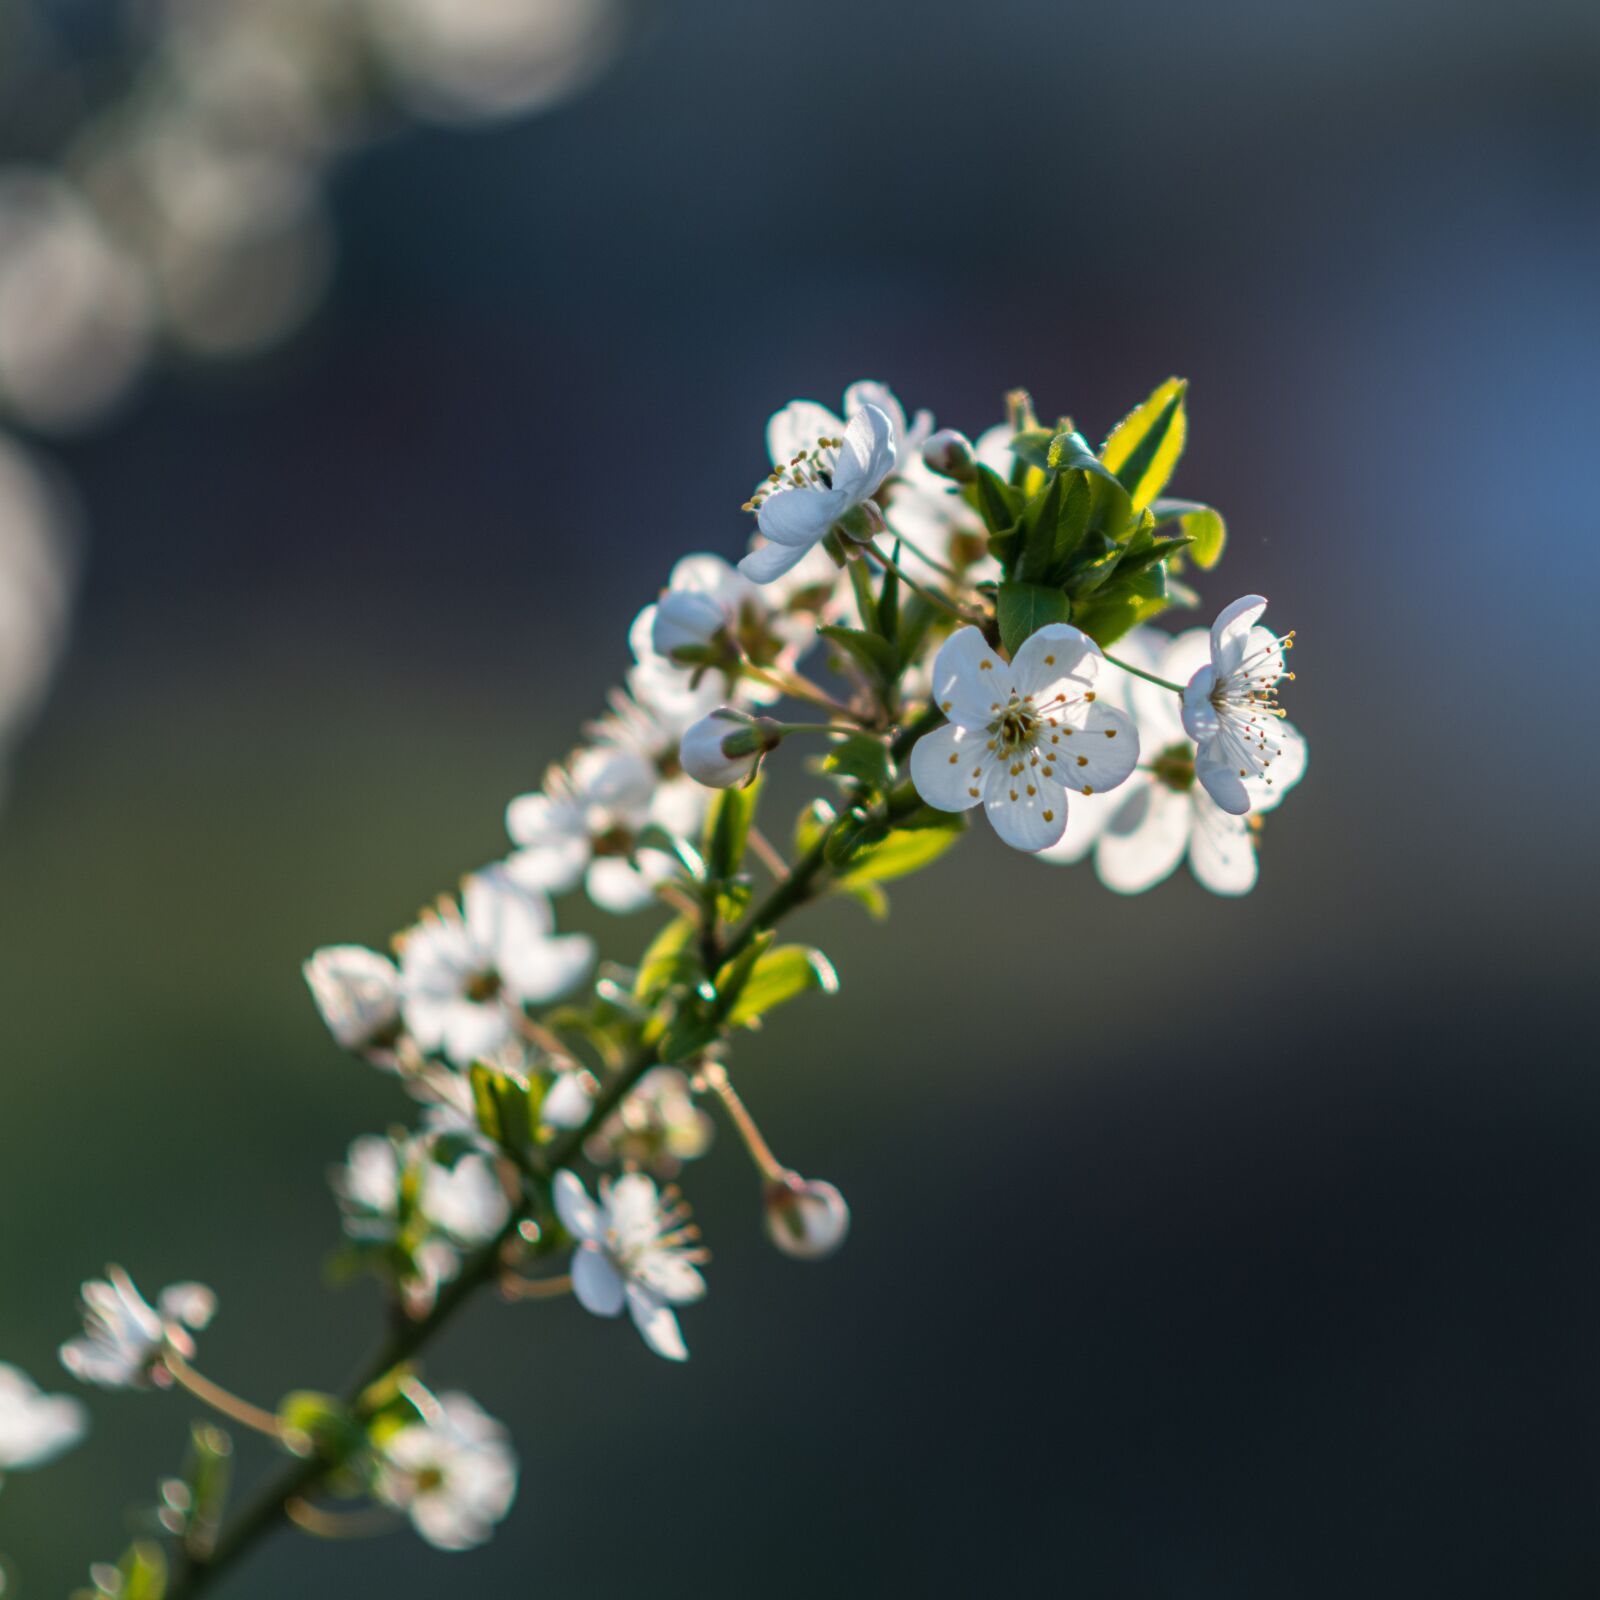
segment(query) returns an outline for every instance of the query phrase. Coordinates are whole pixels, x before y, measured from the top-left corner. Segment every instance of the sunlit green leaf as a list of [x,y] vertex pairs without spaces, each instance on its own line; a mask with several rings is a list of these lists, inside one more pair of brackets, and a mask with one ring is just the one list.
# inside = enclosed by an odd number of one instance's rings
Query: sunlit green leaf
[[1186,381],[1172,377],[1160,386],[1113,429],[1101,451],[1101,460],[1126,488],[1135,512],[1147,507],[1168,483],[1185,446],[1187,427],[1185,403]]
[[779,1005],[810,991],[834,993],[840,985],[833,967],[819,950],[799,945],[789,945],[768,950],[756,961],[727,1019],[730,1024],[743,1025],[758,1019]]
[[1012,657],[1027,638],[1044,625],[1070,621],[1071,607],[1066,595],[1059,589],[1025,582],[1006,582],[999,585],[997,614],[1002,644]]

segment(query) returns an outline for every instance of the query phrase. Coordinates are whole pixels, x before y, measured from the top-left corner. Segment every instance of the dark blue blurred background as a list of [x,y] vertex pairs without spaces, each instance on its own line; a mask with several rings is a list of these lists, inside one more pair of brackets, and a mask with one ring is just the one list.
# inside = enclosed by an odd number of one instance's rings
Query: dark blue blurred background
[[[148,1286],[197,1275],[221,1292],[204,1367],[257,1397],[342,1382],[375,1323],[368,1291],[323,1292],[318,1264],[337,1227],[322,1175],[350,1138],[405,1110],[325,1040],[297,970],[317,943],[381,939],[459,873],[501,853],[503,801],[535,783],[625,666],[624,628],[683,549],[738,550],[768,411],[868,375],[976,433],[1017,382],[1097,435],[1171,371],[1192,379],[1191,446],[1176,486],[1227,511],[1233,543],[1206,606],[1258,589],[1299,636],[1292,713],[1312,743],[1310,776],[1268,827],[1260,890],[1223,903],[1183,878],[1132,902],[1008,854],[980,829],[944,869],[905,885],[886,931],[833,907],[812,919],[845,984],[749,1045],[742,1083],[784,1158],[843,1187],[857,1223],[844,1255],[813,1269],[771,1256],[732,1141],[689,1180],[717,1258],[682,1371],[569,1305],[474,1311],[429,1368],[513,1424],[525,1463],[519,1510],[486,1552],[446,1559],[404,1537],[368,1548],[275,1544],[227,1595],[520,1592],[560,1597],[1065,1593],[1130,1597],[1585,1596],[1600,1586],[1600,1302],[1594,1292],[1600,1098],[1593,1039],[1596,727],[1587,685],[1594,585],[1600,14],[1592,4],[909,4],[694,2],[648,10],[608,75],[559,110],[485,131],[399,133],[338,168],[332,208],[342,259],[322,314],[273,358],[233,368],[168,367],[104,426],[53,450],[83,499],[92,537],[76,642],[0,821],[0,1002],[8,1039],[0,1353],[48,1379],[80,1277],[120,1259]],[[41,1596],[113,1553],[182,1444],[184,1401],[97,1399],[94,1445],[0,1495],[0,1541]]]

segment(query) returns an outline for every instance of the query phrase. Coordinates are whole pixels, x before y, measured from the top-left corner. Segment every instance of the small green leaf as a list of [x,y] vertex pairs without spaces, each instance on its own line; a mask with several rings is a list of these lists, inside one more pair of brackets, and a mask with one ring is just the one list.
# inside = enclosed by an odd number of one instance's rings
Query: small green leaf
[[698,973],[698,964],[690,949],[696,930],[692,920],[677,917],[659,931],[642,958],[634,988],[637,998],[647,1004],[653,1004],[669,989]]
[[533,1084],[481,1060],[473,1063],[468,1073],[477,1122],[484,1135],[519,1160],[523,1158],[537,1139],[539,1110],[543,1099],[543,1084]]
[[834,742],[820,764],[823,770],[862,785],[876,793],[888,788],[892,782],[892,770],[889,751],[885,741],[866,732],[848,734]]
[[882,688],[894,683],[899,671],[899,663],[895,646],[878,633],[838,626],[828,626],[817,629],[819,635],[827,639],[855,660],[866,672],[870,680]]
[[1185,446],[1187,427],[1185,403],[1186,381],[1172,377],[1160,386],[1113,429],[1100,454],[1103,463],[1127,489],[1134,511],[1140,511],[1150,504],[1169,481]]
[[825,956],[818,950],[806,946],[790,945],[768,950],[757,960],[727,1020],[731,1025],[743,1025],[754,1021],[779,1005],[810,991],[833,993],[839,988],[837,975]]
[[940,858],[959,838],[965,829],[965,814],[930,813],[938,819],[937,824],[895,829],[882,841],[862,851],[853,861],[850,870],[840,881],[839,887],[849,892],[865,885],[889,882],[921,870]]
[[1071,607],[1066,595],[1059,589],[1024,582],[1006,582],[999,586],[997,612],[1002,644],[1011,657],[1031,634],[1047,624],[1065,622],[1070,619]]
[[1080,434],[1063,431],[1052,440],[1050,456],[1053,469],[1063,473],[1082,472],[1092,495],[1092,502],[1086,528],[1119,538],[1133,519],[1133,510],[1127,490],[1120,481],[1094,454]]
[[742,862],[762,780],[758,777],[749,784],[721,790],[714,799],[708,815],[704,833],[704,854],[708,872],[715,880],[727,880],[736,874]]
[[991,535],[1002,534],[1014,526],[1020,515],[1025,498],[1021,491],[1008,483],[991,469],[980,464],[977,469],[977,480],[974,486],[973,501]]
[[117,1600],[163,1600],[167,1589],[168,1570],[165,1557],[158,1545],[141,1539],[127,1549],[117,1566],[116,1572],[120,1580],[112,1591],[101,1590],[114,1593]]
[[1213,508],[1197,502],[1157,498],[1151,506],[1159,524],[1175,520],[1192,542],[1188,555],[1201,569],[1208,570],[1215,567],[1221,556],[1226,540],[1226,526],[1223,516]]
[[899,576],[896,570],[901,560],[901,544],[897,538],[892,554],[895,565],[885,569],[877,606],[876,632],[893,646],[898,637],[900,584]]
[[287,1433],[303,1435],[311,1451],[324,1459],[342,1460],[362,1447],[365,1438],[363,1428],[335,1396],[314,1391],[298,1390],[284,1396],[277,1407],[277,1418]]
[[828,833],[824,849],[824,859],[836,868],[844,865],[860,850],[884,837],[888,831],[888,823],[866,807],[854,806],[843,813]]

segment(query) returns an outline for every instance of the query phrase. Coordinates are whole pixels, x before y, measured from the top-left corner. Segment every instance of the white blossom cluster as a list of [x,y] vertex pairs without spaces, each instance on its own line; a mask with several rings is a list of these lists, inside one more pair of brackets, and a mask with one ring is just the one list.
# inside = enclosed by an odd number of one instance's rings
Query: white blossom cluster
[[[728,1074],[737,1039],[794,998],[838,985],[820,950],[776,941],[784,917],[831,893],[885,913],[885,885],[934,863],[980,809],[1004,844],[1057,864],[1092,856],[1100,880],[1119,893],[1150,889],[1186,857],[1205,888],[1235,896],[1255,883],[1258,821],[1304,773],[1306,747],[1277,704],[1291,641],[1260,626],[1266,600],[1247,594],[1203,627],[1168,636],[1150,625],[1163,610],[1199,604],[1186,576],[1216,564],[1224,525],[1209,506],[1162,498],[1186,436],[1185,388],[1173,379],[1119,424],[1096,453],[1067,420],[1042,428],[1024,394],[1009,397],[1009,420],[972,441],[906,409],[882,383],[852,384],[840,414],[794,401],[768,423],[769,472],[744,503],[755,520],[747,549],[685,556],[630,628],[627,675],[579,744],[506,808],[507,849],[394,936],[390,953],[350,944],[318,949],[304,971],[320,1015],[341,1047],[397,1078],[419,1107],[415,1126],[357,1138],[331,1179],[346,1234],[341,1266],[375,1273],[388,1288],[403,1353],[345,1400],[295,1401],[276,1423],[193,1372],[193,1335],[212,1310],[205,1290],[178,1285],[150,1308],[122,1273],[86,1287],[87,1334],[62,1351],[79,1377],[121,1387],[176,1382],[248,1425],[323,1442],[322,1487],[404,1515],[441,1550],[479,1545],[512,1506],[518,1470],[505,1430],[464,1395],[424,1390],[408,1355],[479,1284],[519,1304],[570,1297],[596,1318],[628,1317],[649,1351],[674,1362],[688,1358],[680,1312],[705,1297],[707,1253],[676,1178],[712,1145],[710,1109],[721,1109],[757,1173],[766,1235],[796,1260],[828,1256],[847,1236],[850,1210],[834,1185],[803,1178],[776,1158]],[[775,842],[761,829],[762,765],[793,738],[809,740],[824,791]],[[601,960],[594,937],[561,929],[556,902],[577,894],[615,918],[658,913],[633,966]],[[294,1490],[284,1515],[334,1519]]]

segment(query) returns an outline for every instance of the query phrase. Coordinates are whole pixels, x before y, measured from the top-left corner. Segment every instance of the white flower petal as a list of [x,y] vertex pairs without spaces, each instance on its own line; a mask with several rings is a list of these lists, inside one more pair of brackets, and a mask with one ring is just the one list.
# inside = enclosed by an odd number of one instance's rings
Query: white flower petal
[[766,437],[770,462],[776,468],[787,467],[798,454],[811,451],[821,437],[833,437],[844,433],[844,421],[825,407],[813,401],[795,400],[773,415],[767,424]]
[[767,584],[784,575],[800,564],[812,551],[805,544],[795,545],[771,542],[746,555],[740,562],[737,570],[754,584]]
[[541,1004],[563,995],[581,980],[594,959],[594,941],[586,935],[573,934],[542,939],[538,943],[503,952],[500,961],[500,970],[509,990],[524,1003]]
[[624,1303],[624,1279],[612,1263],[596,1245],[586,1243],[575,1253],[572,1263],[573,1292],[582,1306],[593,1314],[609,1317],[619,1315]]
[[1250,810],[1250,795],[1236,765],[1226,754],[1218,752],[1214,747],[1202,747],[1196,754],[1196,777],[1216,804],[1225,812],[1235,815],[1243,815]]
[[[807,548],[821,538],[837,520],[849,510],[852,503],[846,492],[839,488],[822,488],[801,486],[776,491],[760,503],[757,519],[758,529],[763,536],[780,544]],[[756,581],[746,563],[741,563],[741,571]]]
[[1140,752],[1139,731],[1130,717],[1119,709],[1097,701],[1086,707],[1081,723],[1062,733],[1061,744],[1055,750],[1059,776],[1071,792],[1082,794],[1086,789],[1097,795],[1112,790],[1125,781],[1137,766]]
[[1235,672],[1244,659],[1252,628],[1267,606],[1267,599],[1257,595],[1247,595],[1233,602],[1219,614],[1211,628],[1210,643],[1212,663],[1219,676],[1227,677]]
[[195,1282],[182,1282],[166,1287],[158,1297],[158,1308],[163,1319],[178,1322],[196,1331],[206,1328],[216,1313],[217,1298],[213,1290],[203,1284]]
[[588,1194],[579,1178],[567,1168],[557,1173],[552,1185],[552,1193],[558,1216],[565,1230],[581,1243],[600,1239],[605,1231],[605,1222],[602,1210]]
[[496,1000],[480,1003],[461,998],[448,1005],[444,1012],[442,1046],[444,1054],[458,1066],[464,1066],[476,1059],[491,1057],[512,1035],[512,1024],[504,1006]]
[[[592,862],[585,876],[585,889],[590,900],[599,908],[617,914],[631,913],[655,902],[654,884],[667,875],[665,870],[651,872],[623,857],[601,857]],[[641,852],[640,863],[659,862],[663,859],[656,852]]]
[[985,729],[996,714],[996,705],[1006,702],[1013,689],[1011,670],[976,627],[964,626],[949,637],[941,647],[934,661],[931,680],[933,700],[949,719],[975,731]]
[[1271,734],[1279,750],[1268,767],[1264,777],[1244,780],[1253,810],[1264,811],[1274,809],[1281,803],[1287,792],[1299,782],[1306,770],[1308,754],[1305,738],[1293,725],[1281,720]]
[[1125,788],[1110,796],[1077,794],[1070,797],[1067,812],[1067,825],[1061,839],[1055,844],[1038,853],[1038,859],[1057,865],[1069,865],[1082,860],[1095,845],[1126,793]]
[[516,883],[501,865],[470,875],[462,886],[462,906],[466,927],[476,947],[494,957],[495,965],[503,968],[503,956],[538,942],[554,928],[554,915],[547,898]]
[[1258,867],[1255,846],[1248,823],[1244,818],[1219,810],[1202,792],[1196,791],[1191,797],[1193,825],[1189,843],[1190,866],[1197,880],[1211,892],[1223,895],[1241,895],[1250,891],[1257,881]]
[[1030,853],[1040,851],[1058,842],[1066,829],[1067,795],[1059,779],[1045,779],[1039,769],[1029,768],[1020,774],[1013,774],[1005,763],[996,763],[985,776],[984,807],[999,837],[1011,847]]
[[910,763],[911,776],[918,793],[927,804],[945,812],[961,812],[978,804],[982,796],[983,770],[994,761],[983,736],[957,724],[950,724],[924,735],[913,748]]
[[891,419],[879,406],[868,404],[849,419],[833,471],[833,490],[847,497],[849,505],[856,505],[871,497],[896,463],[895,429]]
[[1182,859],[1189,839],[1191,815],[1189,798],[1147,778],[1129,791],[1126,798],[1113,797],[1113,815],[1095,847],[1096,872],[1104,886],[1118,893],[1132,894],[1146,891],[1169,876]]
[[1095,689],[1105,661],[1097,645],[1078,629],[1064,623],[1046,625],[1028,637],[1017,651],[1011,670],[1016,692],[1023,695],[1033,694],[1037,703],[1060,696],[1076,701],[1087,690]]
[[678,1322],[671,1309],[640,1284],[628,1283],[627,1298],[630,1313],[639,1332],[653,1351],[666,1359],[677,1361],[687,1360],[688,1354]]
[[633,1267],[633,1277],[661,1299],[674,1304],[692,1303],[704,1297],[707,1285],[698,1269],[680,1253],[664,1249],[644,1254]]

